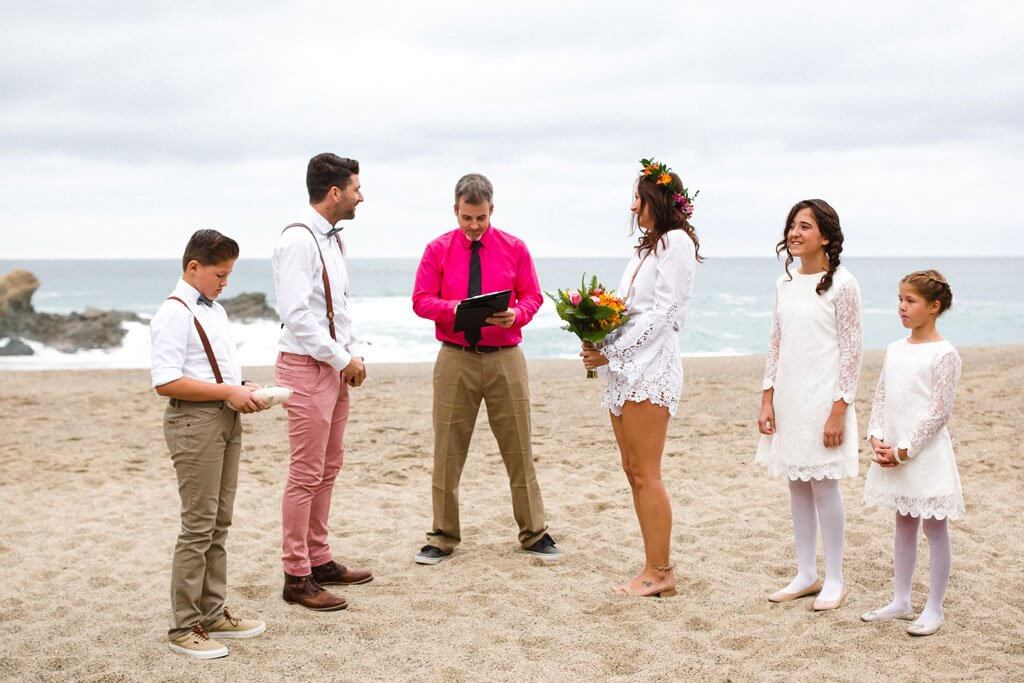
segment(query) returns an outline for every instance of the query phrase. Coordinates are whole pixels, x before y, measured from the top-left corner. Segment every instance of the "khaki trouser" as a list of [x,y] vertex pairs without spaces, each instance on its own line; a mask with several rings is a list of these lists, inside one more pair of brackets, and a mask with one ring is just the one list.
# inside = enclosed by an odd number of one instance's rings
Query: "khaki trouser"
[[532,457],[529,392],[526,362],[520,347],[512,347],[491,353],[474,353],[442,346],[434,368],[433,387],[434,465],[432,489],[433,515],[433,530],[427,535],[429,544],[447,551],[453,550],[461,541],[458,488],[481,401],[485,402],[491,430],[497,441],[509,477],[514,517],[519,527],[518,540],[526,548],[542,538],[546,531],[543,504]]
[[181,506],[181,527],[174,552],[171,581],[172,624],[168,633],[171,640],[185,635],[196,623],[209,627],[222,616],[226,594],[227,568],[225,542],[231,521],[237,482],[241,441],[241,421],[237,412],[221,402],[191,402],[172,399],[165,412],[164,433],[177,475]]

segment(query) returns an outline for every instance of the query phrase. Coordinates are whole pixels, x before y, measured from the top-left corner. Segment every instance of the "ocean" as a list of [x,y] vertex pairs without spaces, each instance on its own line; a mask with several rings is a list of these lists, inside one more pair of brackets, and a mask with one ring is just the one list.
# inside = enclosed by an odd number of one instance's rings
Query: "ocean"
[[[1020,296],[1024,258],[921,258],[851,258],[843,260],[862,285],[865,349],[880,349],[905,333],[895,312],[899,277],[916,269],[938,268],[951,280],[955,305],[941,320],[940,331],[957,346],[1024,343],[1024,299]],[[729,356],[764,353],[770,325],[774,282],[782,270],[782,263],[770,258],[710,258],[699,266],[687,325],[680,333],[681,348],[685,356]],[[0,276],[18,267],[32,271],[42,283],[32,302],[38,311],[66,313],[88,307],[127,310],[149,317],[169,294],[180,274],[180,260],[0,260]],[[438,351],[431,322],[416,317],[411,308],[410,294],[417,261],[413,259],[352,259],[350,263],[354,316],[359,334],[371,344],[367,362],[431,362]],[[149,366],[148,326],[129,322],[123,346],[113,350],[91,350],[68,354],[30,342],[36,352],[32,357],[0,357],[0,369],[141,368]],[[626,258],[538,258],[536,264],[542,287],[547,291],[575,286],[583,273],[596,274],[607,286],[615,287],[625,266]],[[579,348],[575,337],[564,331],[548,300],[525,331],[524,351],[529,358],[575,358]],[[270,320],[235,324],[234,334],[244,365],[273,365],[278,325]],[[270,259],[239,260],[223,297],[245,292],[263,292],[274,306]]]

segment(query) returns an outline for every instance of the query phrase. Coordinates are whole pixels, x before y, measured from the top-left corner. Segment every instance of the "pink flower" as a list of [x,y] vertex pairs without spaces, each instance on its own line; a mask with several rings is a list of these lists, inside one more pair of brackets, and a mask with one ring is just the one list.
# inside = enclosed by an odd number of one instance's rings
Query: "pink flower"
[[598,288],[599,289],[595,289],[593,293],[595,296],[599,296],[604,293],[602,289]]
[[600,300],[598,296],[591,296],[590,298],[595,304],[599,304],[600,302]]
[[569,294],[570,300],[573,306],[578,306],[582,299],[582,298],[578,290],[572,290]]

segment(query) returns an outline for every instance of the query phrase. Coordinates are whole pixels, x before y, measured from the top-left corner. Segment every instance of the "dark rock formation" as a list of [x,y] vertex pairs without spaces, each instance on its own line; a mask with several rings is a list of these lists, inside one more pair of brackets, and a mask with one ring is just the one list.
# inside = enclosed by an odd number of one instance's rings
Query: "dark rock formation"
[[278,319],[276,312],[267,304],[266,297],[263,293],[245,292],[234,297],[218,300],[225,309],[231,321],[243,321],[255,319],[269,319],[274,320]]
[[0,278],[0,337],[21,337],[41,342],[64,352],[73,352],[83,349],[108,348],[120,346],[125,335],[122,322],[146,322],[136,314],[123,311],[105,311],[89,308],[82,312],[65,315],[35,312],[30,300],[41,283],[30,271],[16,270]]
[[0,347],[0,356],[23,356],[34,355],[33,349],[18,338],[13,338],[8,340],[6,344]]

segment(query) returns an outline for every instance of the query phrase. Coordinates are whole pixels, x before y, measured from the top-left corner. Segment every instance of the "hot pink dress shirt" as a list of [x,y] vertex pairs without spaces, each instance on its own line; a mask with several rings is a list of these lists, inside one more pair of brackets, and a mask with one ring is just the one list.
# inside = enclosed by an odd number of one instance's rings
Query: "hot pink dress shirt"
[[[510,308],[517,313],[513,326],[507,329],[489,325],[482,328],[480,346],[514,346],[522,341],[522,328],[530,322],[543,303],[543,298],[533,261],[524,242],[492,226],[480,238],[481,294],[512,289]],[[427,245],[416,274],[413,296],[413,309],[418,316],[434,321],[438,341],[468,346],[463,332],[453,332],[455,311],[460,300],[467,299],[471,242],[459,228],[442,235]]]

